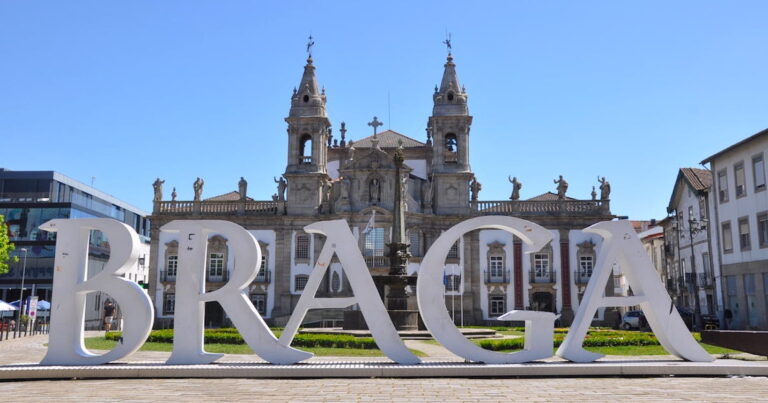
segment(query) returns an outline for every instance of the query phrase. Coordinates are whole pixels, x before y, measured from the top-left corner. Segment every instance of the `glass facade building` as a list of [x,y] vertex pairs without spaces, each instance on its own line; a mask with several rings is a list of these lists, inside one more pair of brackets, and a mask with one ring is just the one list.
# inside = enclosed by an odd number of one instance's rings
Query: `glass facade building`
[[[13,254],[19,256],[19,262],[10,264],[8,273],[0,275],[0,299],[7,301],[17,300],[20,294],[22,271],[25,271],[25,295],[29,295],[30,291],[41,299],[50,301],[53,271],[56,234],[40,230],[38,226],[52,219],[87,218],[114,218],[132,227],[144,242],[148,242],[150,226],[147,213],[98,190],[54,171],[12,171],[0,168],[0,215],[4,215],[10,240],[17,247]],[[106,261],[109,255],[109,243],[99,232],[94,232],[91,237],[90,251],[91,259]],[[26,249],[26,270],[23,265],[25,254],[21,249]]]

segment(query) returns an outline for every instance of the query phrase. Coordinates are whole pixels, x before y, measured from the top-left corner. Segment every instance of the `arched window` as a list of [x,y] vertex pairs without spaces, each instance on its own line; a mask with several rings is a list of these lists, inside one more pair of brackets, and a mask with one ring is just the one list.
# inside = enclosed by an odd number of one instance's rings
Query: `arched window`
[[449,163],[458,161],[458,143],[456,135],[452,133],[448,133],[445,138],[445,162]]
[[300,140],[299,149],[299,163],[304,164],[312,164],[312,149],[313,151],[312,142],[312,136],[308,134],[303,134]]

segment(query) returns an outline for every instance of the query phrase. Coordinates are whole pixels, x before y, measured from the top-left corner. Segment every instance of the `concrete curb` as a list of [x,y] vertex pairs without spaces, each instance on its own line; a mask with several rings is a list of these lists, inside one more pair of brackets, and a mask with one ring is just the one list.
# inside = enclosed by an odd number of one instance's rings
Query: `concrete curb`
[[161,362],[138,362],[109,364],[96,366],[44,366],[37,364],[0,365],[0,380],[68,379],[143,378],[379,378],[486,377],[508,377],[545,378],[554,377],[632,377],[694,376],[713,377],[736,376],[755,376],[768,377],[768,367],[765,363],[734,360],[718,360],[712,363],[700,363],[680,361],[608,361],[585,364],[554,362],[500,365],[494,365],[448,362],[428,362],[418,365],[400,365],[389,362],[335,362],[288,365],[275,365],[251,362],[230,362],[205,365],[166,365]]

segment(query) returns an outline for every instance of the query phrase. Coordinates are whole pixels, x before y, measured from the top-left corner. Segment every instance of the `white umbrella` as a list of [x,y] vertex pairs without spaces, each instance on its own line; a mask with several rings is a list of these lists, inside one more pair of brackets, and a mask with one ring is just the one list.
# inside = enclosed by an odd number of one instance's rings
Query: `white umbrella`
[[14,305],[9,304],[4,301],[0,300],[0,311],[14,311],[19,309],[13,306]]

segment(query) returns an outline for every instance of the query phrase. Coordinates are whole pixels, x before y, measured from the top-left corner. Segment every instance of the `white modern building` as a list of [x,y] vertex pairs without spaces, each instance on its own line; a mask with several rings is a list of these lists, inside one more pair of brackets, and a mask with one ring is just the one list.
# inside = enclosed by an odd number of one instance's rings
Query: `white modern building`
[[719,267],[722,277],[722,293],[724,301],[725,317],[731,317],[729,327],[735,329],[768,329],[768,194],[766,190],[766,165],[765,160],[768,155],[768,128],[722,150],[703,160],[701,164],[708,164],[713,176],[710,214],[713,240],[712,249],[718,252],[713,254],[714,267]]

